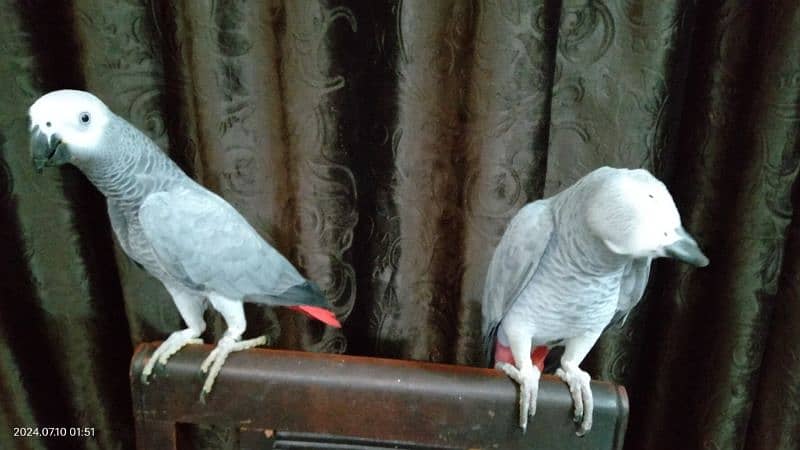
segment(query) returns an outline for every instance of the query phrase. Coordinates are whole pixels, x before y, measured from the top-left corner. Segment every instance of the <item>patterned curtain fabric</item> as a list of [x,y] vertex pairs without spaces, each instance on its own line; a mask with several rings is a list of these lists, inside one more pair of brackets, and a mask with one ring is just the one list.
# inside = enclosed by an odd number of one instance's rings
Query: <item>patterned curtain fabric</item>
[[[77,170],[67,167],[35,175],[28,155],[27,108],[41,93],[60,88],[88,89],[159,143],[190,175],[232,203],[278,249],[327,291],[345,330],[324,329],[291,312],[248,307],[248,337],[266,333],[277,347],[471,364],[479,362],[481,292],[489,259],[509,219],[526,203],[558,191],[599,165],[648,168],[667,183],[690,230],[712,260],[708,269],[693,269],[670,260],[656,262],[646,297],[621,329],[609,330],[584,364],[594,376],[626,385],[632,402],[626,449],[795,449],[800,443],[800,226],[795,184],[800,164],[798,129],[800,97],[800,5],[797,1],[581,0],[393,0],[0,1],[0,5],[0,338],[0,448],[38,449],[70,444],[100,449],[133,448],[127,368],[135,344],[162,338],[183,325],[165,290],[123,255],[113,242],[103,200]],[[11,426],[93,426],[96,439],[70,442],[12,438]],[[227,448],[237,439],[233,430],[196,430],[197,447]],[[206,340],[219,339],[225,324],[212,313]]]

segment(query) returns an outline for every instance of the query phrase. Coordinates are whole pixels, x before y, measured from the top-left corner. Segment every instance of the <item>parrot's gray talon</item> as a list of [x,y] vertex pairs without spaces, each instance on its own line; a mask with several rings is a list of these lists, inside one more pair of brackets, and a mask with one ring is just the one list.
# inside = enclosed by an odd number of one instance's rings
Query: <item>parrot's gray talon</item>
[[529,371],[523,371],[511,364],[503,362],[496,362],[495,368],[502,371],[519,385],[520,393],[519,402],[520,408],[519,421],[519,425],[524,434],[527,430],[528,418],[535,416],[539,381],[541,373],[538,368],[534,367]]
[[150,375],[160,366],[164,366],[170,357],[186,345],[191,344],[203,344],[202,339],[197,338],[201,332],[188,328],[186,329],[174,332],[155,350],[145,365],[142,371],[141,379],[144,384],[148,384]]
[[201,365],[201,373],[208,373],[201,392],[201,402],[205,403],[205,398],[211,391],[215,380],[229,354],[233,352],[244,350],[265,344],[267,340],[266,336],[262,336],[247,340],[237,341],[233,338],[227,336],[222,338]]
[[158,359],[158,365],[165,366],[168,360],[176,353],[182,348],[187,345],[198,345],[203,343],[203,340],[198,338],[191,338],[172,346],[168,348],[162,353]]
[[509,377],[518,384],[522,384],[522,379],[519,371],[514,365],[503,362],[498,362],[495,364],[495,368],[502,371]]
[[199,403],[206,405],[207,403],[207,398],[208,392],[204,391],[206,390],[201,390],[199,397]]
[[579,437],[584,435],[592,428],[593,414],[593,398],[590,385],[590,377],[587,372],[583,371],[574,364],[562,363],[562,368],[556,369],[556,375],[568,385],[574,404],[574,414],[573,421],[580,426],[576,433]]

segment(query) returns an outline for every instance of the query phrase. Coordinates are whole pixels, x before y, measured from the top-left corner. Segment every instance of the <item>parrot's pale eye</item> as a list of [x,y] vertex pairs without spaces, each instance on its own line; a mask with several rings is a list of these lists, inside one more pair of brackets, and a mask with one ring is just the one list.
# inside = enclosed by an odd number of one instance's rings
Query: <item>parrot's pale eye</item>
[[91,119],[89,113],[87,112],[83,112],[79,114],[79,119],[82,125],[87,125],[89,124]]
[[650,197],[648,198],[653,198],[655,197],[651,194],[647,195]]
[[665,232],[662,234],[666,237],[669,235],[667,234],[669,233]]
[[47,127],[51,127],[51,125],[52,125],[50,121],[47,121],[46,124]]

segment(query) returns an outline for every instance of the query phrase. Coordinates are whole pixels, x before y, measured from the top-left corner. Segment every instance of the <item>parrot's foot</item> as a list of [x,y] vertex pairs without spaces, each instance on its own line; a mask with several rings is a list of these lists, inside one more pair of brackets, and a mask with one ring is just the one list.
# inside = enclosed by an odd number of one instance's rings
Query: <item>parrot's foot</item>
[[144,384],[148,384],[148,379],[157,364],[165,365],[170,357],[186,345],[191,344],[202,344],[203,340],[198,338],[199,334],[195,329],[188,328],[186,329],[174,332],[156,349],[146,364],[141,375],[141,380]]
[[519,424],[525,434],[527,428],[528,418],[535,415],[539,383],[541,372],[537,366],[520,369],[510,364],[502,362],[496,362],[495,368],[501,370],[513,380],[519,384],[520,388],[520,397],[519,401],[520,409]]
[[206,395],[210,393],[216,378],[228,356],[232,352],[244,350],[265,344],[267,340],[266,336],[261,336],[257,338],[247,340],[239,341],[229,336],[224,336],[200,366],[203,373],[208,373],[201,394],[201,401],[204,401]]
[[593,397],[590,385],[590,377],[588,373],[582,370],[575,364],[569,364],[562,362],[561,368],[557,369],[556,375],[564,381],[568,385],[574,404],[574,422],[580,425],[576,433],[579,437],[584,435],[592,428],[593,408]]

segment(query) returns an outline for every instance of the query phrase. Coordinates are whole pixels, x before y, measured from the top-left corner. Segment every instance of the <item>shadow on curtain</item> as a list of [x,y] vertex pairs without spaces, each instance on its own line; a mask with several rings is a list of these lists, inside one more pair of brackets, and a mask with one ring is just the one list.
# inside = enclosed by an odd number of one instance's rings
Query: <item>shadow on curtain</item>
[[[509,219],[525,203],[559,191],[593,168],[603,165],[648,168],[668,184],[689,228],[710,256],[712,265],[699,271],[671,262],[657,262],[646,298],[622,329],[608,331],[586,363],[591,374],[627,385],[632,400],[627,449],[791,449],[800,442],[800,234],[795,186],[799,166],[798,109],[800,102],[800,4],[794,2],[642,0],[486,1],[121,1],[4,1],[0,11],[0,75],[4,100],[0,104],[0,249],[0,448],[131,448],[133,444],[127,366],[135,343],[162,339],[182,323],[162,286],[137,268],[114,246],[102,197],[71,167],[35,175],[27,151],[26,109],[41,93],[60,88],[88,89],[158,142],[189,174],[234,204],[264,236],[326,290],[346,328],[324,329],[291,312],[248,308],[249,337],[266,332],[278,347],[472,364],[479,360],[481,290],[489,259]],[[94,426],[99,434],[89,441],[19,440],[9,434],[12,426]],[[197,447],[230,448],[237,439],[231,429],[196,430]],[[211,315],[207,341],[220,337],[221,319]]]

